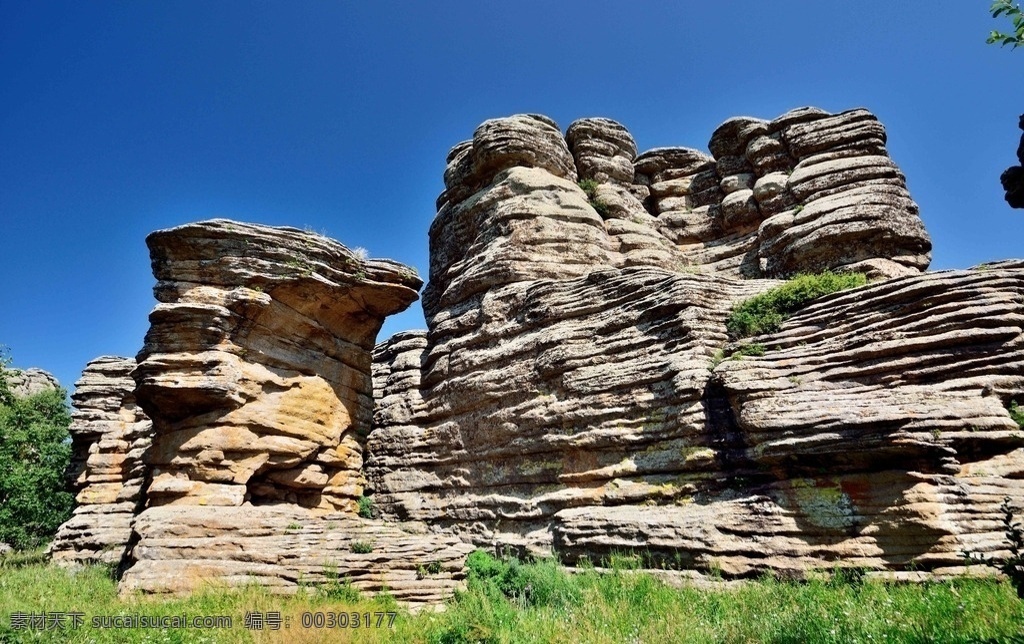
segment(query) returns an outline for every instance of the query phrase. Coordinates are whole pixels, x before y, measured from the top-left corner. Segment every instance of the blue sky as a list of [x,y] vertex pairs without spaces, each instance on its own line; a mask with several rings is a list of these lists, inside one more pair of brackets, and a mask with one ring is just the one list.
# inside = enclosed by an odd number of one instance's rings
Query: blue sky
[[[670,144],[705,148],[713,128],[732,115],[772,117],[797,106],[814,105],[833,111],[862,106],[874,111],[888,128],[890,153],[902,169],[934,242],[933,269],[956,268],[1023,254],[1024,213],[1005,206],[997,177],[1016,158],[1018,115],[1024,111],[1023,52],[984,44],[988,30],[1008,26],[989,17],[987,0],[819,2],[455,2],[56,2],[0,0],[0,268],[3,278],[0,338],[18,365],[44,367],[70,387],[87,361],[100,354],[135,355],[143,342],[154,282],[143,237],[152,230],[214,217],[311,228],[378,257],[394,258],[427,273],[427,235],[448,149],[488,118],[529,111],[548,114],[563,127],[584,116],[610,116],[630,128],[641,150]],[[424,325],[419,303],[386,323],[381,336]]]

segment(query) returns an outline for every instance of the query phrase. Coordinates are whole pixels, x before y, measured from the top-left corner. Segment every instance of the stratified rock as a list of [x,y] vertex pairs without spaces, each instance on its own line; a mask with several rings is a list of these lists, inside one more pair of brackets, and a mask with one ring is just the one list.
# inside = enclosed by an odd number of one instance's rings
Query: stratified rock
[[59,563],[83,563],[100,562],[117,564],[121,562],[131,537],[131,523],[143,500],[142,491],[146,473],[145,456],[152,442],[152,423],[136,405],[131,374],[136,365],[134,359],[109,356],[103,356],[90,362],[77,383],[72,399],[74,406],[70,431],[72,438],[72,457],[67,476],[76,495],[77,505],[71,518],[61,526],[49,549],[50,558]]
[[[1020,352],[1024,309],[1019,265],[940,277],[925,274],[930,244],[899,171],[885,153],[885,132],[873,115],[860,109],[833,115],[809,107],[769,121],[745,117],[728,121],[711,136],[714,158],[688,148],[663,148],[635,156],[632,185],[595,164],[629,151],[611,144],[582,147],[580,140],[605,141],[618,124],[584,122],[571,128],[569,143],[588,194],[534,161],[500,172],[477,188],[443,198],[431,231],[431,277],[424,300],[428,331],[401,334],[375,348],[375,410],[365,474],[384,517],[423,521],[483,545],[552,551],[567,562],[631,550],[647,558],[650,565],[721,571],[731,576],[828,568],[836,561],[882,570],[960,571],[962,552],[998,549],[998,505],[1004,494],[1024,501],[1019,475],[1024,435],[1009,419],[1008,404],[1024,397]],[[768,277],[827,268],[858,271],[885,282],[814,303],[777,333],[744,350],[727,336],[726,319],[734,304],[779,284]],[[990,474],[973,493],[961,478],[976,467]],[[830,383],[804,397],[794,396],[803,378]],[[957,440],[935,441],[934,432],[955,432]],[[472,159],[472,146],[460,146],[454,156]],[[967,501],[947,499],[955,493],[982,509],[971,516]],[[919,371],[930,379],[900,381]]]
[[364,260],[333,240],[298,230],[216,220],[155,232],[147,238],[158,283],[154,291],[159,302],[150,317],[151,325],[134,374],[139,404],[153,420],[155,437],[149,461],[153,467],[147,492],[149,504],[224,505],[283,502],[327,510],[353,510],[362,490],[362,450],[371,415],[370,350],[385,316],[408,307],[422,281],[408,268],[386,260]]
[[602,118],[588,118],[575,121],[569,126],[566,135],[566,140],[575,162],[579,178],[595,180],[599,182],[615,182],[621,184],[632,184],[634,177],[633,161],[637,153],[636,145],[630,133],[620,124],[610,119]]
[[350,582],[354,588],[371,593],[384,592],[409,605],[438,604],[450,597],[465,577],[464,560],[473,547],[454,537],[430,533],[423,524],[390,524],[362,519],[346,514],[322,514],[287,505],[254,508],[166,506],[146,509],[135,521],[140,539],[133,549],[138,562],[125,573],[120,585],[121,593],[186,593],[208,585],[243,586],[256,583],[276,593],[295,593],[302,584],[313,585]]
[[59,389],[60,385],[57,379],[51,374],[41,369],[34,368],[26,369],[8,369],[4,374],[10,391],[16,397],[26,397]]
[[729,575],[747,576],[768,570],[806,571],[836,560],[845,566],[954,572],[964,565],[963,552],[993,552],[1003,549],[999,505],[1008,495],[1016,508],[1024,501],[1024,431],[1007,413],[1012,402],[1024,400],[1024,262],[994,265],[983,271],[955,271],[899,279],[821,299],[797,314],[776,334],[749,339],[765,348],[763,355],[721,362],[705,389],[709,432],[724,438],[707,457],[721,464],[726,490],[700,490],[672,506],[580,508],[559,511],[553,524],[554,543],[568,560],[638,548],[655,563],[721,569]]

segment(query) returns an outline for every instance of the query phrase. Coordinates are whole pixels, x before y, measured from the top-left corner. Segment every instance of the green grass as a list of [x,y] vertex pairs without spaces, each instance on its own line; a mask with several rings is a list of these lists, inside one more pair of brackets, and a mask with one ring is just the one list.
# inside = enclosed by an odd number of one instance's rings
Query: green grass
[[[413,616],[388,596],[373,600],[363,598],[344,580],[336,580],[319,590],[303,588],[294,597],[275,596],[256,586],[233,590],[212,589],[183,598],[118,597],[108,568],[89,567],[74,573],[37,563],[0,571],[0,642],[315,642],[326,641],[458,643],[463,642],[748,642],[1007,641],[1024,630],[1024,605],[1007,582],[965,579],[921,585],[890,585],[863,580],[854,574],[801,583],[765,579],[736,588],[719,590],[675,589],[632,569],[629,561],[619,561],[609,573],[587,568],[571,575],[551,560],[532,563],[498,559],[481,552],[470,555],[468,587],[449,603],[445,612],[423,611]],[[99,629],[91,627],[91,616],[116,614],[233,616],[231,629]],[[308,612],[376,612],[397,611],[394,628],[328,629],[302,628],[301,615]],[[80,629],[34,633],[9,628],[11,612],[82,611],[87,624]],[[246,611],[278,611],[290,627],[278,631],[245,629]]]
[[858,273],[846,273],[838,274],[827,271],[817,274],[805,274],[796,276],[785,283],[747,300],[734,307],[726,323],[727,329],[733,337],[739,338],[775,332],[789,316],[816,298],[839,291],[864,285],[867,281],[865,275]]

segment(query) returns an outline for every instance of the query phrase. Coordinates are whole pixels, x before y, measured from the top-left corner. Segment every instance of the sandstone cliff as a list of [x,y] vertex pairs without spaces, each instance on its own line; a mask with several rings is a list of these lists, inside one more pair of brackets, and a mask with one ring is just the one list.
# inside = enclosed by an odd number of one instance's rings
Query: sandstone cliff
[[[1024,498],[1018,479],[1024,435],[1006,410],[1013,399],[1024,399],[1021,375],[1024,271],[1015,263],[983,270],[925,275],[931,245],[900,173],[886,153],[884,128],[864,109],[832,115],[808,107],[771,120],[731,118],[710,137],[711,156],[689,148],[662,148],[639,154],[625,127],[604,118],[572,123],[564,140],[550,119],[527,115],[489,121],[450,153],[438,213],[431,229],[431,275],[423,299],[429,330],[397,335],[374,351],[376,408],[366,471],[377,502],[391,516],[441,525],[480,545],[510,545],[557,553],[566,561],[634,550],[656,564],[748,575],[767,569],[802,571],[836,562],[888,570],[957,568],[963,549],[991,550],[999,543],[998,507],[1003,495]],[[748,340],[766,347],[764,355],[717,363],[716,352],[733,353],[724,322],[733,305],[779,283],[764,278],[825,269],[858,271],[885,282],[818,301],[773,336]]]
[[[450,152],[430,236],[430,280],[422,295],[428,330],[403,332],[373,347],[382,320],[412,303],[422,282],[411,270],[393,262],[364,260],[334,241],[300,231],[215,220],[154,233],[148,238],[159,299],[131,384],[119,373],[124,417],[138,420],[131,399],[152,419],[152,446],[145,454],[144,508],[133,520],[122,588],[156,592],[188,591],[208,579],[238,584],[254,578],[282,592],[338,574],[371,591],[386,587],[407,602],[436,602],[460,583],[466,554],[479,545],[555,554],[567,563],[631,550],[653,566],[742,577],[768,570],[797,574],[838,564],[864,566],[884,574],[960,572],[963,551],[994,552],[1003,546],[998,506],[1004,496],[1024,502],[1024,432],[1009,410],[1024,402],[1024,261],[1010,261],[965,271],[927,272],[931,244],[876,118],[864,109],[832,114],[806,107],[773,119],[731,118],[712,134],[707,153],[677,146],[640,153],[626,127],[608,119],[580,119],[563,132],[546,116],[522,115],[488,121]],[[817,299],[769,335],[740,340],[729,335],[725,322],[735,304],[776,287],[792,274],[826,269],[864,273],[872,284]],[[98,439],[94,452],[123,454],[128,445]],[[80,406],[96,405],[83,389]]]
[[159,300],[133,375],[137,402],[153,421],[153,445],[145,457],[150,469],[146,494],[147,508],[133,521],[134,540],[121,588],[158,592],[190,590],[205,582],[244,584],[256,579],[285,592],[339,575],[365,590],[389,588],[396,597],[414,603],[440,600],[462,576],[462,562],[472,547],[450,536],[429,534],[421,524],[394,525],[356,517],[356,500],[363,495],[363,450],[372,412],[371,349],[385,316],[403,309],[416,299],[421,282],[411,269],[387,260],[365,260],[331,239],[301,231],[216,220],[155,232],[148,237]]

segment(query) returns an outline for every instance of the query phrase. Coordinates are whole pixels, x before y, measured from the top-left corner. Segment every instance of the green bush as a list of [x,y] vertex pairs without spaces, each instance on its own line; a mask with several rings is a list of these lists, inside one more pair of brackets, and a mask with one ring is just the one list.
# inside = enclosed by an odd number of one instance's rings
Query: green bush
[[367,554],[373,552],[374,547],[372,543],[361,541],[353,541],[350,545],[351,552],[358,554]]
[[61,524],[69,518],[74,504],[73,496],[65,490],[65,472],[69,463],[71,450],[68,429],[71,421],[64,390],[49,391],[22,398],[14,397],[9,388],[3,368],[7,363],[0,360],[0,541],[22,550],[37,547],[51,539]]
[[378,514],[374,500],[370,497],[362,496],[357,500],[358,508],[358,516],[369,519],[377,518]]
[[775,332],[789,316],[815,299],[838,291],[856,287],[866,284],[866,277],[859,273],[846,273],[838,274],[826,271],[818,274],[805,274],[799,275],[779,286],[747,300],[734,307],[726,323],[727,329],[733,337],[739,338]]
[[500,594],[522,606],[563,606],[577,603],[580,599],[578,587],[558,563],[550,559],[529,563],[524,563],[515,558],[497,559],[482,551],[475,551],[467,557],[466,565],[469,570],[470,586],[480,588],[500,591]]

